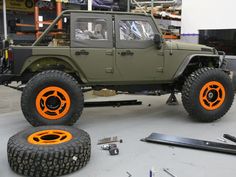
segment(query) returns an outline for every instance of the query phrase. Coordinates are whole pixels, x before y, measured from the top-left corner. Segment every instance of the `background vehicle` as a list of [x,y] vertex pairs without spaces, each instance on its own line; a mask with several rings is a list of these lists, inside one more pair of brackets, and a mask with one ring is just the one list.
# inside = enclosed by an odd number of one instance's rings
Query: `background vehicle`
[[[94,10],[109,10],[122,11],[126,11],[127,9],[127,0],[122,0],[124,1],[118,0],[93,0],[93,1],[92,5]],[[80,6],[81,4],[82,9],[86,10],[87,8],[87,0],[81,0],[80,2]]]
[[[96,90],[103,88],[113,89],[119,91],[133,92],[148,91],[157,91],[160,95],[171,93],[181,92],[184,107],[191,116],[201,121],[208,122],[216,120],[220,118],[228,111],[232,104],[234,97],[232,82],[230,77],[232,73],[225,68],[226,64],[223,56],[213,48],[202,45],[198,45],[166,41],[162,37],[162,33],[155,21],[151,15],[138,14],[115,12],[90,12],[73,10],[63,12],[31,46],[12,46],[9,48],[4,48],[5,51],[1,61],[1,66],[2,70],[0,80],[3,85],[15,81],[20,81],[26,85],[23,91],[21,103],[23,113],[28,121],[35,126],[43,125],[60,124],[70,125],[76,122],[82,113],[84,100],[83,97],[83,88],[89,86]],[[64,22],[63,27],[64,31],[56,32],[56,25],[62,18]]]

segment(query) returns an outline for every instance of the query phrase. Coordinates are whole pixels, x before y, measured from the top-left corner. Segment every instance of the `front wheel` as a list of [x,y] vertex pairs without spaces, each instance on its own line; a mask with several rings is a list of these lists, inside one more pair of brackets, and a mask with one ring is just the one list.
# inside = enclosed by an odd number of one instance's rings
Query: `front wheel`
[[49,125],[72,125],[77,121],[81,114],[83,109],[84,101],[83,94],[81,89],[77,81],[70,75],[61,71],[53,70],[49,70],[38,74],[31,79],[27,84],[23,91],[21,99],[21,105],[22,111],[24,115],[28,122],[34,126]]
[[190,75],[185,82],[182,91],[182,99],[183,105],[186,110],[190,115],[192,117],[200,121],[205,122],[211,122],[216,120],[220,118],[226,114],[230,108],[233,102],[234,98],[234,93],[232,83],[229,77],[226,73],[219,69],[211,68],[201,68]]

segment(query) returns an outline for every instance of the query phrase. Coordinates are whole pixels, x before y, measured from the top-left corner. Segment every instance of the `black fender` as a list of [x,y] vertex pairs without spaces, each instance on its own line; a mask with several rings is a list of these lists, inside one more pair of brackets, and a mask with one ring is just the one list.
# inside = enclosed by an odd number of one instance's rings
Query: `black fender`
[[191,61],[192,61],[196,58],[201,58],[202,60],[207,59],[208,61],[210,61],[208,60],[213,61],[213,60],[219,63],[219,67],[220,65],[220,55],[210,54],[195,54],[187,56],[177,70],[174,76],[174,79],[176,79],[180,77],[183,73]]

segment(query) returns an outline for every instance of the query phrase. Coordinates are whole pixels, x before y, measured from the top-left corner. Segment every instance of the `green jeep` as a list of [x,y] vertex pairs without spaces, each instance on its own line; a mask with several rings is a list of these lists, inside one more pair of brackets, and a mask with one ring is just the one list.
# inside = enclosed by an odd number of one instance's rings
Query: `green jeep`
[[[91,12],[75,10],[69,10],[64,12],[59,16],[52,23],[31,46],[12,46],[2,45],[0,84],[8,84],[15,80],[27,85],[24,86],[21,101],[22,111],[27,120],[34,126],[57,124],[70,125],[74,124],[81,115],[84,104],[83,91],[88,87],[97,90],[104,88],[111,89],[118,91],[133,92],[153,91],[161,94],[165,94],[181,92],[183,105],[191,117],[204,122],[210,122],[221,118],[230,108],[234,99],[234,93],[231,78],[231,72],[225,69],[224,55],[213,48],[202,45],[196,45],[177,42],[165,41],[162,37],[162,32],[151,15],[127,13],[107,12]],[[57,26],[59,21],[63,21],[63,29],[58,31]]]

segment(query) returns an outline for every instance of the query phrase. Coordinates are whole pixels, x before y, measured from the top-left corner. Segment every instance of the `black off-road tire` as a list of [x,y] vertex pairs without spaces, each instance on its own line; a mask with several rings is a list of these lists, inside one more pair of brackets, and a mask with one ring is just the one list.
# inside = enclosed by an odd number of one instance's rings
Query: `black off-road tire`
[[[24,115],[28,122],[34,126],[51,125],[73,125],[79,118],[82,113],[83,108],[84,104],[84,99],[82,91],[80,86],[76,80],[70,75],[64,72],[56,70],[49,70],[40,73],[33,77],[27,84],[23,91],[21,98],[21,105],[22,111]],[[70,100],[70,106],[68,106],[67,113],[61,117],[57,119],[50,119],[44,115],[40,114],[40,110],[39,112],[36,105],[36,98],[43,90],[49,87],[56,87],[64,90],[68,96]]]
[[[91,150],[91,143],[89,135],[84,131],[76,128],[64,126],[44,126],[40,127],[32,128],[18,133],[10,138],[8,142],[7,153],[8,151],[8,161],[10,166],[12,170],[21,175],[32,177],[51,177],[64,175],[69,174],[78,170],[85,166],[88,162],[90,158]],[[66,142],[59,144],[42,145],[34,144],[30,143],[28,139],[30,135],[43,130],[62,130],[68,132],[72,135],[72,139]]]
[[[214,68],[201,68],[192,73],[186,80],[182,89],[182,99],[183,105],[187,112],[188,112],[190,116],[199,121],[204,122],[211,122],[216,120],[220,118],[226,114],[232,105],[234,98],[234,94],[232,82],[230,78],[225,72],[220,69]],[[213,110],[205,109],[202,105],[200,99],[200,92],[204,85],[212,81],[216,81],[220,83],[223,87],[225,90],[225,98],[222,102],[221,106]],[[222,95],[221,93],[217,95]]]

